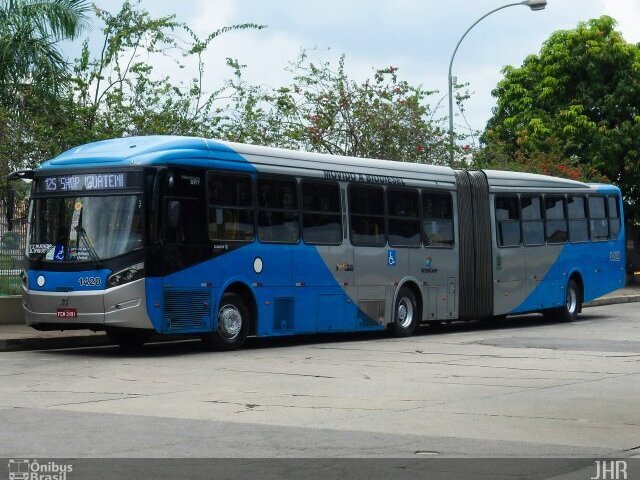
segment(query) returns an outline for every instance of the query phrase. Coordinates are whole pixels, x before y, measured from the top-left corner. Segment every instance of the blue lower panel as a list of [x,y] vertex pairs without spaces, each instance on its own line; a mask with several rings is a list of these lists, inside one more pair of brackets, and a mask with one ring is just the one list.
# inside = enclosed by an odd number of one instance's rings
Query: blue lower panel
[[522,303],[510,313],[518,313],[534,311],[563,305],[565,300],[565,289],[571,275],[578,274],[584,283],[584,302],[587,302],[625,286],[624,235],[623,230],[618,241],[592,242],[566,245],[545,276]]
[[[359,331],[379,330],[385,327],[363,315],[335,279],[315,247],[302,244],[293,246],[271,245],[253,243],[228,252],[220,256],[163,278],[147,278],[146,288],[148,313],[156,330],[162,333],[198,333],[217,329],[217,313],[222,294],[233,283],[241,283],[251,290],[256,301],[258,315],[257,334],[261,336],[276,336],[322,332]],[[296,286],[292,277],[292,259],[294,255],[298,262],[304,263],[307,283]],[[203,317],[206,313],[205,297],[208,290],[210,298],[209,321],[204,321]],[[173,298],[167,303],[167,292],[181,292],[185,299]],[[256,273],[255,266],[257,257],[263,269]],[[179,310],[182,303],[184,311]]]

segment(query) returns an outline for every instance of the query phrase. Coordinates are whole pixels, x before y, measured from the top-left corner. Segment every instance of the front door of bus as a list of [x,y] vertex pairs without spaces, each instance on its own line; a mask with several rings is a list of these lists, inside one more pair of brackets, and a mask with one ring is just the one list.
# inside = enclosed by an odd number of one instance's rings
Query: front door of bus
[[169,173],[167,195],[163,204],[162,259],[164,276],[162,281],[163,301],[163,332],[170,333],[206,332],[210,330],[212,318],[212,288],[213,284],[210,271],[205,261],[210,257],[204,212],[203,181],[199,172],[174,171]]

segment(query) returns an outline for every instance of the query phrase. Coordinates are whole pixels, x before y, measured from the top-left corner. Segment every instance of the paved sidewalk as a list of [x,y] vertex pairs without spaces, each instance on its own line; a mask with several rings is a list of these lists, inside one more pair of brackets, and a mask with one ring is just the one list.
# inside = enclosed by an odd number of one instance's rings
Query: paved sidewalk
[[617,290],[590,302],[589,302],[583,306],[588,307],[607,305],[634,302],[640,302],[640,285],[633,285],[635,286],[630,286]]
[[[44,332],[35,330],[25,325],[0,325],[0,352],[10,351],[50,349],[83,347],[109,345],[105,332],[93,332],[86,330],[48,331]],[[583,306],[590,307],[635,302],[640,302],[640,286],[632,286],[618,290],[586,304]]]

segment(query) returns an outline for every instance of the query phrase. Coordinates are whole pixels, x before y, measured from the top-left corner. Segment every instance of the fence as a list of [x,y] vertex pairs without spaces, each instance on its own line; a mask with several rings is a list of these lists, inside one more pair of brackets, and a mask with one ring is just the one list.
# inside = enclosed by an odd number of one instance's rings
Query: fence
[[22,290],[22,283],[20,277],[20,273],[23,267],[24,257],[26,246],[28,202],[17,202],[14,211],[13,229],[10,231],[6,219],[6,205],[5,201],[0,201],[0,296],[21,294]]

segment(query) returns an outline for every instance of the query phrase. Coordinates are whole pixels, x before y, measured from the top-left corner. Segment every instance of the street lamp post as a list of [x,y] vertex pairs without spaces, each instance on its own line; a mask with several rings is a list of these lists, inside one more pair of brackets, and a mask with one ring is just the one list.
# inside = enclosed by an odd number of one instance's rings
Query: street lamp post
[[522,5],[527,6],[533,11],[543,10],[546,6],[548,0],[525,0],[518,2],[512,3],[501,6],[490,11],[474,22],[464,33],[457,43],[450,60],[448,74],[448,86],[449,108],[449,130],[450,152],[450,165],[453,165],[454,157],[454,137],[453,114],[453,86],[452,67],[455,56],[461,43],[472,28],[485,18],[490,15],[500,10],[513,6]]

